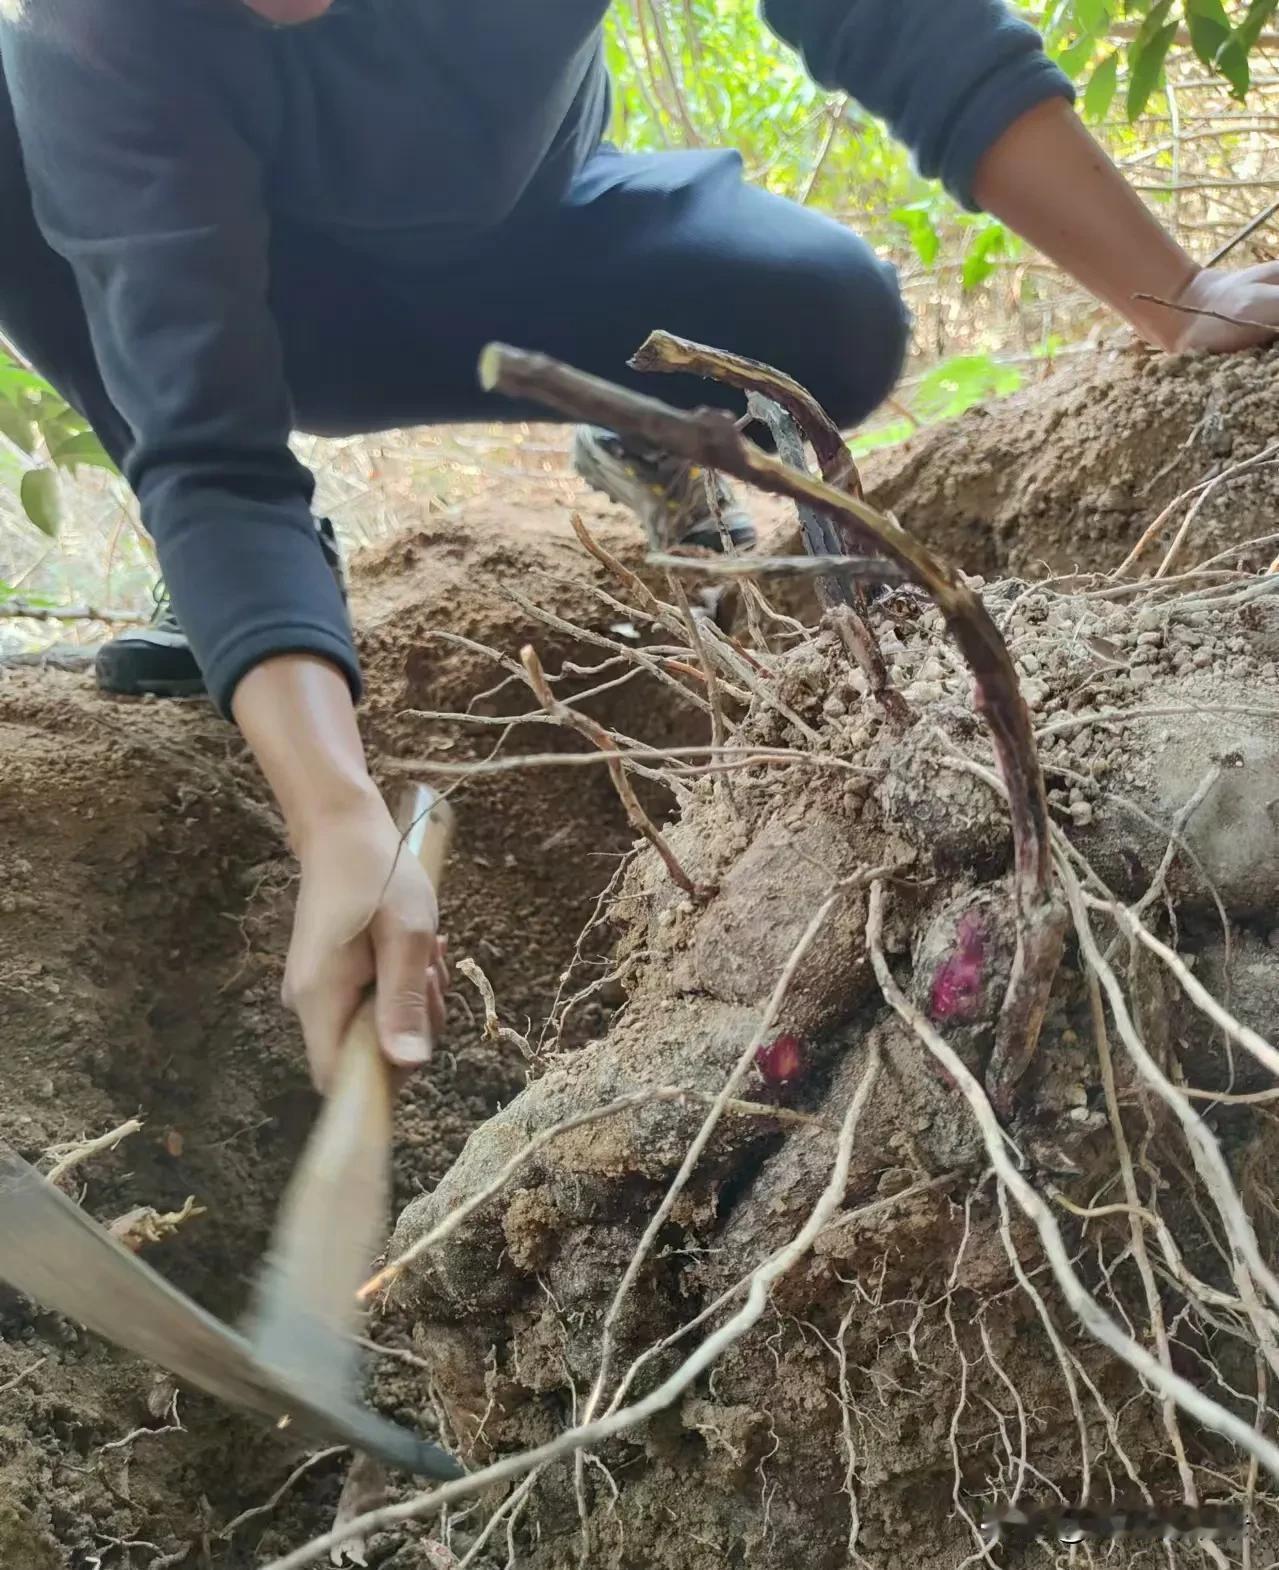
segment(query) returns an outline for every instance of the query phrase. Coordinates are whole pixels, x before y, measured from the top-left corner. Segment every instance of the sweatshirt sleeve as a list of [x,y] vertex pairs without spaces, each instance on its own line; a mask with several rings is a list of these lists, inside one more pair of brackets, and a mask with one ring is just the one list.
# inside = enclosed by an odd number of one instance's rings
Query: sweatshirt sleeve
[[1070,80],[1047,58],[1035,29],[1014,15],[1003,0],[762,0],[765,21],[784,40],[800,51],[811,75],[821,86],[842,90],[887,123],[894,135],[913,151],[921,174],[939,179],[966,208],[977,209],[972,190],[978,165],[986,152],[1021,115],[1051,97],[1074,100]]
[[48,241],[73,267],[105,386],[132,433],[124,471],[137,496],[177,613],[215,701],[226,713],[239,678],[268,656],[288,652],[315,653],[339,666],[358,696],[358,667],[342,594],[321,552],[311,511],[312,477],[290,452],[291,410],[278,335],[268,303],[268,229],[257,159],[190,63],[194,44],[155,30],[156,12],[139,6],[150,27],[122,27],[119,10],[88,0],[38,0],[28,21],[0,24],[0,49],[39,225]]

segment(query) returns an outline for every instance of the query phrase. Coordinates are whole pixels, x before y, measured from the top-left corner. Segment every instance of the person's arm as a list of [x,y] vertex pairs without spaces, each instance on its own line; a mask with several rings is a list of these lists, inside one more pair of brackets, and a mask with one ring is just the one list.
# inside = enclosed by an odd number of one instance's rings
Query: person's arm
[[106,390],[133,435],[124,465],[178,613],[214,700],[226,712],[239,677],[268,654],[286,651],[315,653],[334,662],[357,691],[358,668],[342,596],[319,547],[311,511],[312,477],[290,452],[291,408],[279,339],[268,301],[268,225],[257,158],[200,72],[202,12],[153,0],[39,0],[17,23],[0,23],[0,48],[38,223],[48,242],[72,264]]
[[355,719],[358,667],[342,595],[320,549],[310,509],[312,478],[289,452],[290,406],[278,337],[268,303],[267,225],[256,158],[199,74],[199,13],[163,0],[40,0],[21,23],[0,22],[0,49],[40,228],[74,270],[107,391],[133,434],[125,472],[137,494],[177,611],[216,702],[237,719],[280,804],[303,872],[285,993],[301,1017],[313,1072],[321,1084],[365,984],[377,980],[380,1035],[389,1058],[405,1067],[425,1060],[428,1017],[438,1030],[442,966],[431,883],[413,859],[399,854],[395,825],[369,779]]
[[1004,132],[978,164],[974,184],[975,199],[1127,320],[1149,341],[1168,350],[1235,350],[1262,343],[1279,328],[1279,262],[1240,270],[1204,270],[1165,232],[1068,105],[1051,101],[1025,114]]
[[[843,90],[887,122],[891,131],[913,151],[922,174],[940,179],[963,206],[996,215],[1121,314],[1154,343],[1171,349],[1234,349],[1265,341],[1271,323],[1279,328],[1279,264],[1235,271],[1204,271],[1163,231],[1073,112],[1073,87],[1043,51],[1038,33],[1000,0],[762,0],[765,18],[779,35],[801,50],[811,75],[821,84]],[[1148,294],[1191,309],[1178,311],[1137,298]],[[1247,320],[1228,324],[1196,310]]]
[[316,1083],[323,1087],[329,1079],[344,1030],[368,985],[376,981],[375,1009],[380,1040],[390,1061],[408,1070],[427,1062],[431,1040],[442,1033],[447,975],[444,943],[437,938],[436,898],[427,874],[402,845],[400,833],[368,772],[348,685],[335,666],[313,656],[284,654],[258,663],[238,682],[233,699],[234,716],[256,756],[282,809],[302,872],[284,988],[285,1001],[299,1014]]

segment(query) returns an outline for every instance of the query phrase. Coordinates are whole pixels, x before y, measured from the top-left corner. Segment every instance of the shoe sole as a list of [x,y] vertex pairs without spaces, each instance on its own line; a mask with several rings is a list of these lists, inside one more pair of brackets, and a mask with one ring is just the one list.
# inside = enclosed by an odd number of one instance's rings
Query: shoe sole
[[162,677],[144,678],[130,675],[118,668],[110,658],[103,659],[101,653],[95,664],[96,685],[101,692],[114,696],[172,698],[186,698],[206,695],[207,689],[202,677]]
[[98,690],[106,695],[135,697],[184,698],[206,696],[207,690],[203,681],[186,680],[138,682],[115,682],[99,677],[97,681]]

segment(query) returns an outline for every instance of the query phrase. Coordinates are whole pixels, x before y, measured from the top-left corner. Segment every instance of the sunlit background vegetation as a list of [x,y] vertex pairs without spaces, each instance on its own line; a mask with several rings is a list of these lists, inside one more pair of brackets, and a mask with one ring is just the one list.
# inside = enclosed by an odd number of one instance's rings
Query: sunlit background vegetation
[[[855,440],[862,451],[900,441],[924,423],[955,417],[979,400],[1010,394],[1045,373],[1058,358],[1083,352],[1104,319],[1091,301],[996,222],[964,211],[913,171],[909,157],[860,106],[811,84],[794,55],[760,25],[756,0],[619,0],[608,20],[607,49],[617,88],[613,138],[628,149],[733,146],[742,151],[751,179],[855,227],[898,266],[916,321],[912,362],[897,398]],[[1016,7],[1043,29],[1049,48],[1079,86],[1082,109],[1141,193],[1192,252],[1206,261],[1270,206],[1279,186],[1279,0],[1017,0]],[[13,355],[0,357],[0,652],[42,641],[101,637],[104,617],[32,620],[72,604],[104,611],[111,620],[145,612],[154,567],[126,490],[82,421]],[[393,526],[488,490],[529,502],[572,495],[561,432],[542,427],[492,428],[470,426],[344,442],[298,441],[320,479],[321,501],[351,545],[372,541]],[[1240,262],[1275,255],[1275,226],[1263,225],[1234,252]]]

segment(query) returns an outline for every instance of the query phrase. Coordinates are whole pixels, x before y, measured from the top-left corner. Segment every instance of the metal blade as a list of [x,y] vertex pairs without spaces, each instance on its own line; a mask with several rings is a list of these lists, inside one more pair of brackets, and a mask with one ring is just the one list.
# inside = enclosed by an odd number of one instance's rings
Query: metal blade
[[4,1143],[0,1141],[0,1277],[51,1310],[57,1311],[210,1395],[277,1422],[287,1417],[292,1427],[309,1436],[342,1442],[406,1471],[437,1479],[460,1477],[464,1469],[445,1452],[345,1397],[336,1399],[300,1385],[287,1374],[263,1363],[245,1338],[193,1303],[120,1243]]

